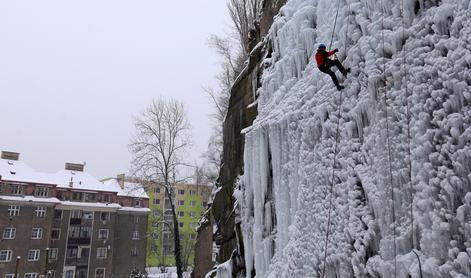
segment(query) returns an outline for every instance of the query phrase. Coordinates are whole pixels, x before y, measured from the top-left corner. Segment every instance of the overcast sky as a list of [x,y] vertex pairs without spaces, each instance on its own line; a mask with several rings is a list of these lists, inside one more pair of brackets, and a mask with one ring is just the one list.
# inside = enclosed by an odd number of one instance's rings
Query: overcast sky
[[87,162],[86,170],[100,179],[128,171],[130,155],[126,146],[133,131],[132,115],[136,115],[156,97],[172,97],[184,102],[192,125],[195,148],[190,155],[194,160],[205,150],[211,130],[209,116],[211,109],[210,102],[201,87],[215,84],[214,77],[219,70],[218,58],[207,45],[207,39],[212,34],[223,34],[229,21],[224,0],[163,1],[159,0],[94,0],[66,1],[62,0],[20,1],[0,0],[0,149],[20,152],[22,159],[35,169],[48,172],[54,172],[64,168],[64,162]]

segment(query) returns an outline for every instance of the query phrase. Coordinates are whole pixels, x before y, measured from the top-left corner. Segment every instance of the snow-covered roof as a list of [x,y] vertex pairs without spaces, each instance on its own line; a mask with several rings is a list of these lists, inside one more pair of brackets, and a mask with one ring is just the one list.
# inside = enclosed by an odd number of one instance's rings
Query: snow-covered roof
[[44,173],[39,172],[33,169],[22,161],[14,160],[0,159],[0,171],[1,179],[4,180],[21,182],[30,183],[55,184],[54,180],[50,174]]
[[109,186],[112,186],[118,188],[118,196],[134,197],[139,198],[149,198],[147,194],[144,189],[144,187],[142,184],[129,182],[125,181],[122,189],[116,177],[105,181],[103,183]]
[[54,197],[45,198],[32,196],[28,195],[24,196],[10,196],[0,195],[0,201],[6,201],[19,202],[23,201],[24,202],[43,203],[49,203],[53,204],[60,203],[61,201]]
[[148,208],[144,208],[130,207],[126,207],[122,206],[119,210],[121,211],[138,212],[149,212],[152,211]]
[[54,174],[54,178],[59,188],[63,188],[83,190],[92,191],[101,191],[114,192],[118,193],[120,190],[119,186],[116,186],[100,182],[99,180],[89,174],[85,172],[66,170],[62,170]]
[[120,209],[121,207],[122,206],[116,203],[108,203],[88,202],[82,202],[66,201],[62,201],[59,203],[63,206],[75,207],[86,208],[88,207],[93,208],[107,208]]

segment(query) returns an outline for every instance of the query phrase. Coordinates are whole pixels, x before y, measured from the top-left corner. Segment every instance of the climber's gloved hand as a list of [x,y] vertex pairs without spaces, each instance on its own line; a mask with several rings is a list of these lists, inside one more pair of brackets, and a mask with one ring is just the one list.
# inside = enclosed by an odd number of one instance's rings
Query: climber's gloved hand
[[337,49],[334,49],[333,52],[336,53],[340,50]]

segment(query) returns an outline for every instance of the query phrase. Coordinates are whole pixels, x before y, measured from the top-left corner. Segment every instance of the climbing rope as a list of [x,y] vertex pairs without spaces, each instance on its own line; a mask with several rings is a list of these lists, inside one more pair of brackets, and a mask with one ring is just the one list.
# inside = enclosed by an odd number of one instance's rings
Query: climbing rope
[[[324,250],[324,256],[322,273],[322,277],[324,278],[325,274],[327,254],[327,250],[329,239],[330,232],[331,214],[333,204],[332,200],[333,200],[334,187],[335,177],[335,166],[337,161],[337,157],[338,147],[340,136],[340,124],[342,101],[342,91],[340,91],[340,95],[339,99],[337,116],[336,133],[334,149],[334,155],[332,167],[332,171],[330,191],[329,204],[328,217],[326,234]],[[338,2],[336,15],[332,32],[329,48],[330,49],[332,45],[334,31],[335,29],[338,16],[339,8],[340,4],[340,0]],[[347,23],[346,38],[345,45],[347,45],[347,36],[348,34],[349,22],[347,18]],[[349,12],[348,17],[350,14],[350,4],[349,7]]]
[[327,249],[329,240],[330,228],[331,217],[332,205],[332,201],[334,185],[335,177],[335,167],[337,156],[337,152],[339,140],[340,126],[341,109],[342,103],[342,91],[340,91],[340,97],[338,107],[337,120],[336,137],[334,149],[334,157],[332,167],[331,185],[330,189],[329,206],[328,215],[327,228],[325,242],[324,257],[322,275],[323,278],[325,277],[325,273],[327,253]]
[[388,106],[387,102],[388,98],[387,94],[386,73],[385,41],[384,36],[384,11],[383,0],[379,3],[381,4],[381,34],[382,40],[383,62],[383,70],[382,70],[384,82],[384,97],[385,115],[386,121],[387,143],[388,153],[389,173],[391,190],[392,212],[393,235],[394,255],[394,277],[398,276],[397,275],[397,269],[396,249],[396,226],[395,207],[395,203],[394,188],[392,174],[391,146],[390,141],[389,123],[388,112]]
[[408,172],[410,187],[410,212],[411,244],[412,248],[414,248],[414,227],[413,206],[413,202],[414,198],[413,193],[412,170],[411,151],[411,143],[410,122],[411,116],[410,112],[409,93],[407,85],[407,70],[406,55],[405,24],[404,1],[405,0],[401,0],[402,29],[402,36],[404,40],[404,44],[402,52],[403,52],[403,68],[404,66],[403,75],[403,80],[405,90],[406,98],[406,108],[407,130],[407,134],[408,156]]
[[337,8],[336,15],[334,20],[334,24],[332,30],[331,37],[329,45],[329,48],[328,49],[330,50],[332,46],[334,34],[336,28],[336,24],[339,12],[340,2],[340,0],[338,0],[337,4]]

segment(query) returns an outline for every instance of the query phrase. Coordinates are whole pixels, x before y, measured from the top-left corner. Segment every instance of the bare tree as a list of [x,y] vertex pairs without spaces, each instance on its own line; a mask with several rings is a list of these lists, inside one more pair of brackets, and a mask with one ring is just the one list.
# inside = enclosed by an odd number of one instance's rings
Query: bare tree
[[182,270],[183,264],[181,254],[181,250],[178,221],[173,201],[172,194],[176,182],[175,178],[181,167],[185,165],[182,160],[184,154],[191,144],[190,131],[190,126],[182,103],[175,100],[169,100],[157,99],[152,102],[139,116],[134,118],[135,134],[131,140],[129,146],[132,156],[132,169],[134,174],[148,181],[159,182],[163,184],[170,205],[173,218],[173,223],[174,253],[176,264],[178,277],[182,278]]
[[258,15],[261,9],[262,0],[230,0],[228,3],[228,8],[229,12],[233,25],[239,36],[239,41],[244,54],[243,56],[247,58],[249,53],[250,32],[254,29],[255,23],[258,19]]

